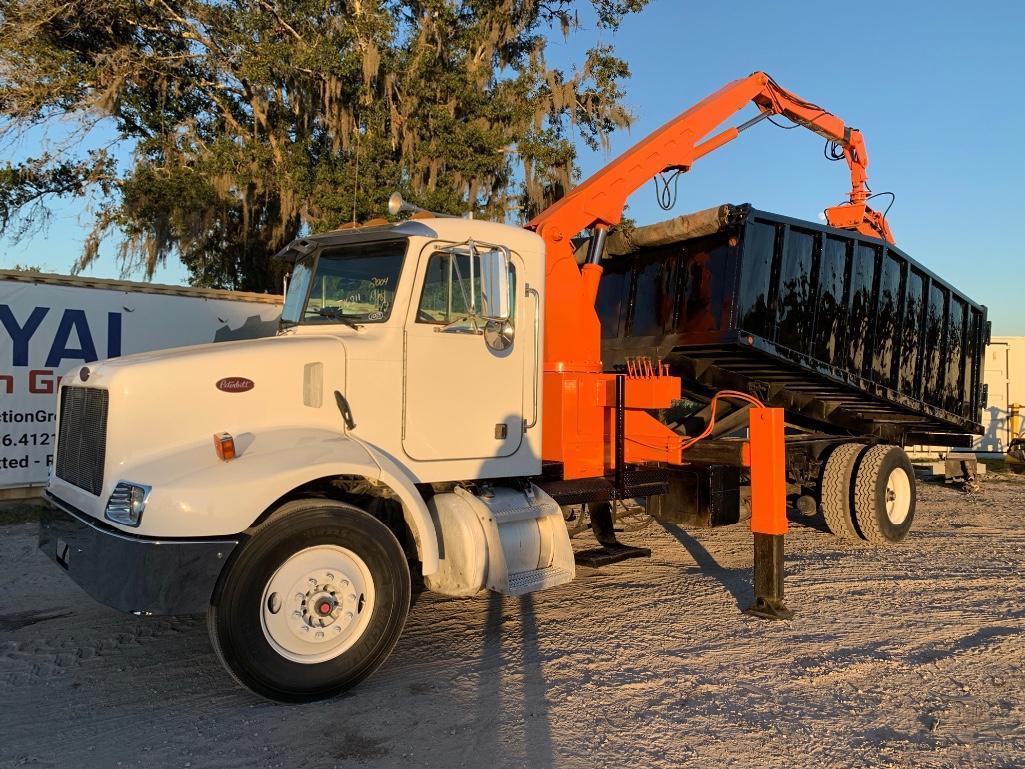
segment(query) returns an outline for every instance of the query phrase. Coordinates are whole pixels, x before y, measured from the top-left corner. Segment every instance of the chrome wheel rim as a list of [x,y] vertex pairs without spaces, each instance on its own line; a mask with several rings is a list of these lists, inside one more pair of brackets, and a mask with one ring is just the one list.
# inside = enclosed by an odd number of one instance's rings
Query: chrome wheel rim
[[261,601],[261,624],[266,640],[284,658],[303,664],[316,664],[336,658],[354,645],[366,631],[375,603],[374,583],[369,568],[356,553],[338,545],[319,545],[302,550],[289,557],[274,573],[266,584]]

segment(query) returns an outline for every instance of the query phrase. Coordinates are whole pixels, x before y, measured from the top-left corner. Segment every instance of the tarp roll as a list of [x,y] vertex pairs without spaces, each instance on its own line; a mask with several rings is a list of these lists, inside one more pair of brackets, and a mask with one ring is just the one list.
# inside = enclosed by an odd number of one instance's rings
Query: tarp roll
[[[661,222],[629,229],[618,229],[610,234],[607,240],[604,258],[631,253],[644,248],[658,247],[690,239],[718,233],[732,221],[734,213],[738,207],[732,204],[723,204],[714,207],[683,215]],[[577,247],[576,254],[578,263],[582,263],[586,257],[588,238]]]

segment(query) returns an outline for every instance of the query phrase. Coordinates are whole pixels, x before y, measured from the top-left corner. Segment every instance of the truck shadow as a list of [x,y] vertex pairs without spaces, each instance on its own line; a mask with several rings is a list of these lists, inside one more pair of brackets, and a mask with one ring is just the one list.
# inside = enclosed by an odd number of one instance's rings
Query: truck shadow
[[[133,745],[156,740],[159,722],[180,724],[183,713],[203,712],[211,742],[195,749],[207,752],[236,728],[240,713],[260,736],[247,750],[257,758],[261,751],[294,755],[297,763],[320,767],[350,761],[365,766],[393,766],[408,745],[429,735],[433,750],[461,755],[469,766],[548,768],[556,764],[545,656],[540,639],[542,630],[534,596],[512,597],[491,593],[479,599],[449,599],[434,595],[415,611],[443,621],[414,616],[395,651],[383,667],[361,685],[325,703],[286,705],[265,700],[233,684],[210,651],[203,617],[128,619],[100,607],[96,612],[106,627],[117,627],[117,646],[79,661],[73,696],[111,702],[120,696],[125,710],[147,711],[154,721],[133,738]],[[91,739],[77,733],[71,741],[79,749]],[[107,714],[85,717],[99,729]],[[312,741],[306,735],[318,730],[329,737]],[[132,695],[117,695],[131,680]],[[345,728],[338,729],[339,713],[344,715]]]
[[697,539],[676,524],[660,523],[661,527],[687,550],[698,566],[701,572],[716,579],[733,598],[739,609],[744,610],[753,602],[753,592],[751,586],[751,570],[749,566],[741,568],[731,568],[722,566]]
[[831,533],[821,512],[816,511],[814,515],[808,516],[802,514],[798,512],[791,507],[787,507],[787,519],[789,524],[812,529],[828,535]]
[[[515,598],[489,593],[480,659],[477,688],[477,707],[482,718],[491,722],[490,728],[486,727],[478,732],[477,752],[480,759],[498,763],[497,757],[504,753],[508,759],[516,759],[508,753],[513,746],[500,739],[499,722],[516,721],[515,710],[519,708],[522,721],[522,761],[532,767],[553,767],[555,761],[543,666],[544,659],[539,646],[539,633],[533,595],[529,594]],[[511,616],[504,614],[507,601],[518,605],[520,640],[518,654],[510,652],[515,643],[514,634],[507,634],[503,626],[509,627]],[[517,693],[503,682],[496,686],[492,676],[506,677],[506,668],[516,671],[512,678],[522,678],[521,692]]]

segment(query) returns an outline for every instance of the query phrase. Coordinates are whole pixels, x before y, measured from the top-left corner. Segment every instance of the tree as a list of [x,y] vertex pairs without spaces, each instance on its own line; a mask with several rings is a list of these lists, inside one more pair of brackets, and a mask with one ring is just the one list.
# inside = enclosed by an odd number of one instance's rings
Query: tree
[[[571,0],[0,0],[0,111],[8,131],[21,131],[69,115],[80,137],[104,120],[114,125],[115,141],[133,145],[132,162],[118,164],[110,147],[38,157],[0,167],[0,232],[17,236],[43,214],[53,197],[91,195],[102,201],[77,270],[92,263],[104,238],[119,232],[122,266],[151,274],[171,253],[180,256],[196,284],[251,290],[275,289],[279,281],[271,255],[301,232],[329,229],[382,212],[393,189],[432,210],[503,218],[516,206],[524,216],[555,200],[572,184],[575,134],[593,148],[604,144],[612,131],[630,125],[620,86],[629,69],[607,45],[594,46],[569,73],[546,64],[546,36],[554,29],[571,38],[580,28]],[[649,0],[590,0],[598,25],[614,29],[627,14],[641,10]]]

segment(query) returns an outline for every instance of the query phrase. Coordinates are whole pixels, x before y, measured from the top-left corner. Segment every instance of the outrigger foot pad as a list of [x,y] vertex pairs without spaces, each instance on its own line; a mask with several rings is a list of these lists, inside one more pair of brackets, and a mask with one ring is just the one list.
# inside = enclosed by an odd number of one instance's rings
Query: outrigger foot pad
[[577,565],[595,568],[608,565],[632,558],[650,557],[652,551],[648,548],[634,547],[617,543],[617,545],[599,547],[575,553],[575,561]]
[[595,548],[575,553],[575,562],[579,565],[595,568],[608,565],[632,558],[650,557],[652,551],[648,548],[628,546],[619,542],[616,536],[612,506],[608,503],[596,503],[589,506],[591,528],[600,546]]
[[756,599],[753,605],[744,611],[744,614],[762,619],[775,620],[788,620],[794,617],[794,611],[787,609],[782,601],[773,601],[759,595]]

